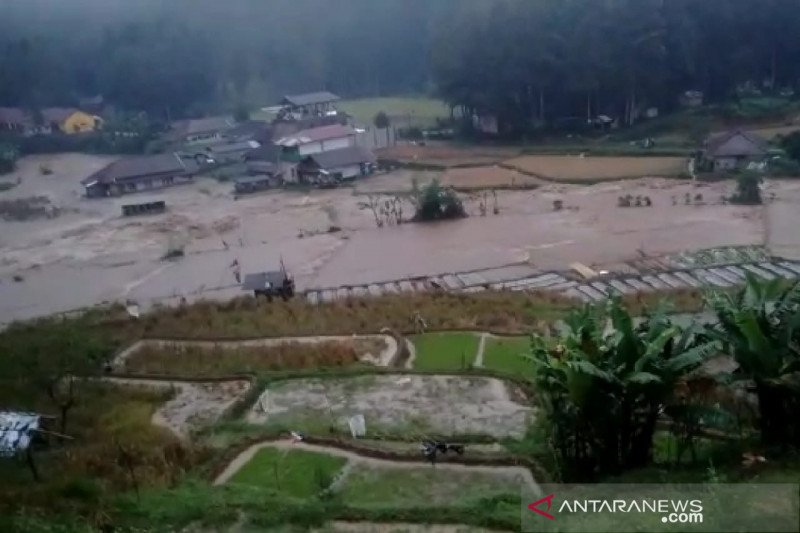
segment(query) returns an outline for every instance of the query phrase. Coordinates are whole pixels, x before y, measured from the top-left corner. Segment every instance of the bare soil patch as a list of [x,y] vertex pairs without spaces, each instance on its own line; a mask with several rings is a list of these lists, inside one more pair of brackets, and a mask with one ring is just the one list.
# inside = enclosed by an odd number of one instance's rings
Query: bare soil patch
[[286,424],[298,429],[308,428],[315,429],[334,426],[341,431],[348,431],[347,418],[359,413],[365,416],[368,432],[401,432],[407,435],[422,434],[454,435],[473,434],[489,435],[498,438],[508,437],[519,438],[523,436],[529,419],[535,412],[534,408],[514,402],[505,382],[493,378],[450,376],[370,376],[336,379],[311,379],[291,380],[275,384],[263,393],[247,416],[248,422]]
[[459,146],[440,143],[423,145],[402,144],[378,151],[378,158],[443,166],[476,165],[486,165],[499,162],[519,154],[519,149],[510,147]]
[[482,166],[484,167],[450,168],[445,171],[441,180],[444,185],[453,187],[457,189],[515,188],[532,188],[547,183],[542,180],[522,173],[516,170],[495,166]]
[[208,383],[191,383],[187,382],[120,378],[108,377],[103,380],[129,387],[168,389],[174,390],[175,394],[152,414],[152,424],[169,429],[181,438],[186,438],[195,430],[216,421],[240,398],[249,390],[250,382],[242,380]]
[[681,157],[592,157],[549,155],[519,157],[505,161],[504,165],[515,168],[523,172],[533,174],[544,179],[569,182],[591,182],[624,178],[655,176],[678,176],[686,173],[686,159]]

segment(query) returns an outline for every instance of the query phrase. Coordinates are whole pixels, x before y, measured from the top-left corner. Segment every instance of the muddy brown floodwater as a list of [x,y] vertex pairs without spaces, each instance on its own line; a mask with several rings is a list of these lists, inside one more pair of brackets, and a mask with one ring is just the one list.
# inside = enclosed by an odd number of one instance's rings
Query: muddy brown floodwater
[[[400,171],[367,178],[352,188],[305,192],[277,191],[235,200],[231,185],[202,177],[192,184],[151,194],[167,201],[168,212],[156,216],[121,217],[120,204],[136,198],[90,200],[83,198],[80,180],[113,159],[81,154],[58,154],[23,158],[17,170],[0,181],[21,181],[20,185],[0,194],[0,201],[46,195],[56,216],[23,221],[0,220],[0,323],[71,310],[103,302],[133,299],[144,305],[187,298],[227,298],[241,294],[229,265],[237,259],[245,273],[277,268],[281,259],[296,277],[299,289],[363,283],[528,262],[543,269],[564,269],[573,261],[604,267],[640,257],[724,245],[775,243],[783,255],[796,255],[800,247],[800,232],[793,231],[800,219],[800,184],[791,181],[771,182],[768,188],[778,199],[764,208],[722,205],[719,198],[732,190],[731,182],[695,187],[686,181],[646,178],[587,186],[546,184],[535,190],[497,192],[498,215],[492,214],[492,199],[486,217],[479,216],[480,193],[465,196],[470,218],[449,222],[376,227],[372,212],[361,207],[366,192],[410,190],[412,178],[433,179],[439,173]],[[653,208],[617,208],[617,198],[626,194],[651,196]],[[186,256],[172,262],[161,259],[170,247],[183,247]],[[706,206],[683,205],[684,194],[703,194]],[[464,177],[472,184],[480,180],[480,170],[471,170]],[[487,169],[487,180],[497,181],[498,170]],[[563,200],[565,209],[553,211],[553,200]],[[407,217],[414,211],[407,201],[403,208]],[[52,174],[42,175],[41,164],[51,168]],[[342,230],[328,232],[333,225]]]

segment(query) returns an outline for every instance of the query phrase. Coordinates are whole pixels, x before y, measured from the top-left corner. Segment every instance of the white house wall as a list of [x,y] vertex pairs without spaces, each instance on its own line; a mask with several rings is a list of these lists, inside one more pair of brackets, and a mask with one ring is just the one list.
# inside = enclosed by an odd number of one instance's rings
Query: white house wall
[[355,146],[355,135],[347,135],[347,136],[302,144],[298,146],[298,152],[300,156],[305,156],[323,152]]
[[323,147],[322,142],[318,141],[304,144],[298,146],[298,152],[300,156],[305,156],[313,154],[323,152]]
[[355,140],[354,136],[348,136],[346,137],[329,139],[322,142],[322,151],[328,151],[350,147],[355,145]]

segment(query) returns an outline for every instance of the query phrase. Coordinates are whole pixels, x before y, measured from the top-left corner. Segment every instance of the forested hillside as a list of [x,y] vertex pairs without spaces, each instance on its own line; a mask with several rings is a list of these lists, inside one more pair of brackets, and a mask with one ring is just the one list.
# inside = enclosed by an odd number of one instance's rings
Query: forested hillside
[[495,114],[506,129],[524,129],[534,122],[569,116],[590,117],[602,112],[630,124],[645,106],[658,106],[662,113],[678,105],[678,96],[686,90],[703,91],[706,102],[720,102],[745,91],[777,94],[797,85],[800,71],[800,2],[789,0],[570,0],[548,1],[512,0],[508,1],[459,3],[460,9],[437,30],[432,51],[434,76],[440,94],[450,103],[472,111]]
[[217,0],[69,0],[10,0],[2,3],[0,19],[0,106],[37,106],[75,104],[80,97],[103,94],[106,100],[123,107],[179,116],[242,103],[267,104],[284,93],[326,89],[351,96],[423,92],[428,88],[430,38],[441,13],[452,11],[455,1],[399,0],[267,0],[238,0],[224,3]]
[[350,97],[435,92],[453,106],[497,115],[504,129],[515,130],[563,117],[585,117],[603,113],[628,122],[645,106],[657,106],[663,112],[675,107],[683,90],[702,90],[708,103],[725,100],[746,84],[766,92],[795,87],[800,71],[800,2],[793,0],[435,0],[240,0],[225,2],[206,0],[104,0],[6,0],[0,18],[0,105],[31,107],[73,104],[81,97],[99,94],[120,107],[176,116],[216,111],[243,103],[263,105],[285,93],[325,89]]

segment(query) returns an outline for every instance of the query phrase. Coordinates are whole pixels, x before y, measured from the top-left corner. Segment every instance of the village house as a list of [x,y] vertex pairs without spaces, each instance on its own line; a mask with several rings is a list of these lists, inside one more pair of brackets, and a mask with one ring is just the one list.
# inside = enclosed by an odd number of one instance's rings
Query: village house
[[183,159],[174,153],[128,157],[112,163],[81,181],[85,189],[86,196],[91,198],[113,196],[161,188],[174,185],[191,182],[196,169],[193,161]]
[[0,111],[0,131],[5,131],[25,136],[56,133],[72,134],[89,132],[101,129],[104,120],[98,116],[87,113],[76,108],[65,108],[57,107],[43,108],[36,113],[18,108],[2,107]]
[[232,117],[224,116],[212,117],[184,120],[173,123],[172,129],[173,129],[172,137],[174,141],[189,145],[196,144],[212,144],[221,142],[226,132],[234,128],[236,124]]
[[102,126],[103,122],[100,117],[87,113],[75,108],[43,108],[41,112],[44,123],[50,125],[52,131],[59,131],[66,134],[84,133],[99,130]]
[[740,130],[732,130],[727,132],[711,136],[705,143],[704,158],[712,167],[714,171],[721,171],[745,168],[751,162],[761,162],[768,153],[768,144],[766,140],[754,133]]
[[269,189],[283,184],[279,177],[270,173],[266,174],[262,174],[246,176],[240,176],[234,179],[234,194],[239,195],[248,194]]
[[283,147],[284,152],[299,158],[312,154],[354,146],[355,144],[356,131],[349,126],[336,124],[314,128],[307,129],[277,140],[275,144]]
[[298,119],[310,116],[329,116],[337,114],[334,103],[340,100],[340,97],[332,93],[325,91],[318,92],[284,96],[280,103],[282,108],[279,114],[279,118],[291,117]]
[[223,133],[225,139],[229,142],[255,141],[260,144],[271,142],[273,138],[273,127],[265,121],[249,120],[238,123],[232,128]]
[[295,158],[289,158],[285,156],[281,147],[272,143],[266,143],[260,147],[247,152],[244,157],[246,163],[247,171],[250,176],[267,176],[280,183],[297,183],[299,178],[297,170],[299,161]]
[[336,182],[344,180],[350,180],[371,174],[375,164],[375,156],[367,149],[357,146],[351,146],[345,148],[316,153],[305,157],[298,165],[298,171],[301,180],[313,183],[332,181]]
[[0,131],[13,133],[21,135],[31,135],[39,133],[38,129],[35,124],[31,115],[25,111],[19,108],[7,107],[0,107]]
[[204,151],[197,152],[194,156],[196,160],[202,156],[210,164],[222,165],[245,162],[245,154],[252,150],[261,147],[259,142],[251,140],[246,141],[232,142],[216,144],[206,147]]

